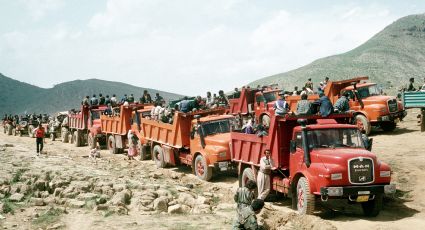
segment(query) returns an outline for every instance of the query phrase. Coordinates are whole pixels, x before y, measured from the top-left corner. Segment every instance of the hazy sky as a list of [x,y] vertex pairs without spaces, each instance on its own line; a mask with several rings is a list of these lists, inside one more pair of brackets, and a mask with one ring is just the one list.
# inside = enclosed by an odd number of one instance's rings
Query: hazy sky
[[321,0],[317,1],[249,0],[44,0],[0,0],[0,72],[9,77],[45,88],[70,80],[94,78],[116,81],[188,95],[204,95],[206,91],[231,90],[259,78],[291,70],[309,63],[315,59],[348,51],[363,43],[386,26],[401,17],[425,12],[425,1],[394,0],[342,1]]

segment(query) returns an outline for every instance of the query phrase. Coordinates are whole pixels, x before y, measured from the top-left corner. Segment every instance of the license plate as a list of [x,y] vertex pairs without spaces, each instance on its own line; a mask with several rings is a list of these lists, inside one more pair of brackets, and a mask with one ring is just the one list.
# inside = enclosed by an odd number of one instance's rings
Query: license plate
[[388,116],[383,116],[382,119],[382,121],[389,121],[390,119],[390,117]]
[[228,162],[219,162],[218,165],[219,163],[219,167],[223,172],[223,170],[227,170],[228,166]]
[[369,199],[369,195],[359,195],[356,200],[356,202],[367,202]]

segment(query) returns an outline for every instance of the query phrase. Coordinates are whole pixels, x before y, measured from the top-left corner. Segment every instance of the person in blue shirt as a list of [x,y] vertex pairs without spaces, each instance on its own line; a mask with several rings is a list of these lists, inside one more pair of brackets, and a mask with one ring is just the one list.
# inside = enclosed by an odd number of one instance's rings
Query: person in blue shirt
[[314,104],[318,106],[319,106],[319,112],[322,117],[326,117],[330,115],[333,111],[333,107],[332,103],[329,99],[324,93],[320,93],[319,96],[320,98],[314,102],[312,103]]

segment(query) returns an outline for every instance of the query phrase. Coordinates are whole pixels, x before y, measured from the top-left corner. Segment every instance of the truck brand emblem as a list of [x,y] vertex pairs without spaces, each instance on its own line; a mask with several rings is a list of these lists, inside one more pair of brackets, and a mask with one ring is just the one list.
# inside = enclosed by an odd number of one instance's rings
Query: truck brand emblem
[[366,168],[370,168],[370,165],[353,165],[353,167],[354,169],[359,168],[361,169]]
[[359,182],[363,182],[366,181],[366,176],[359,176]]

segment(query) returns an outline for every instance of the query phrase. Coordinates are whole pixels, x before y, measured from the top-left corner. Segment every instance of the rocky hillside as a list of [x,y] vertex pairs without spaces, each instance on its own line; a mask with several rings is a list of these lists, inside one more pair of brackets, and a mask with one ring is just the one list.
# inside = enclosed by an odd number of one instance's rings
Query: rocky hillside
[[147,88],[143,88],[122,83],[95,79],[83,80],[77,80],[56,85],[52,88],[46,89],[35,86],[6,77],[0,73],[0,84],[2,88],[0,91],[0,116],[6,113],[18,114],[25,113],[53,113],[79,107],[81,100],[84,96],[102,93],[106,95],[116,94],[119,99],[125,94],[134,94],[135,98],[139,98],[144,90],[147,89],[153,97],[157,91],[167,100],[179,98],[181,95],[161,91]]
[[309,77],[317,84],[327,76],[331,79],[345,79],[360,75],[368,75],[372,81],[379,83],[382,87],[388,91],[393,92],[398,88],[400,84],[407,84],[410,77],[415,77],[417,83],[423,84],[423,79],[425,76],[425,14],[404,17],[394,22],[362,45],[346,53],[319,59],[303,67],[287,72],[263,78],[251,83],[251,85],[278,83],[280,86],[291,89],[296,85],[301,86],[301,82],[305,82]]

